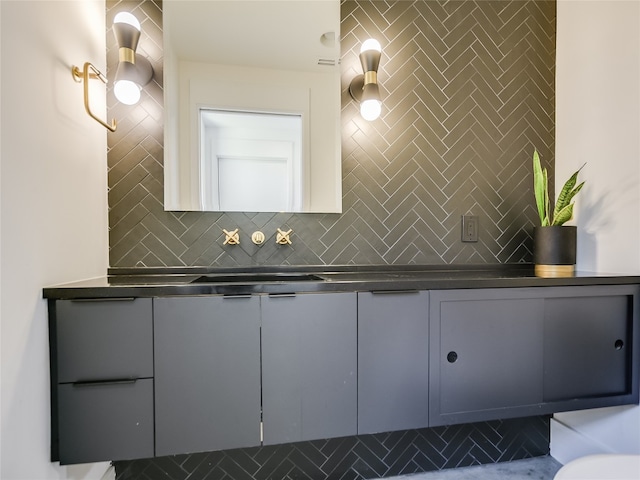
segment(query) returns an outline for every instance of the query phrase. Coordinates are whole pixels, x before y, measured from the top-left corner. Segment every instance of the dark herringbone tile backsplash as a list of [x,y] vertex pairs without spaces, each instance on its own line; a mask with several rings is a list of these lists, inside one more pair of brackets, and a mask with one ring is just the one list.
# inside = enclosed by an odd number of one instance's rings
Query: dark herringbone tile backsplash
[[[535,145],[551,168],[554,148],[555,1],[484,0],[343,1],[341,6],[342,90],[343,215],[167,212],[163,210],[162,4],[160,0],[131,2],[107,1],[107,25],[118,8],[126,3],[143,21],[143,34],[138,51],[150,57],[156,73],[154,81],[144,89],[142,101],[135,107],[120,106],[109,91],[108,102],[109,116],[120,120],[118,132],[108,135],[109,187],[110,264],[114,267],[147,266],[235,266],[288,264],[382,264],[497,263],[531,261],[530,234],[536,218],[532,190],[531,154]],[[384,104],[383,117],[371,124],[361,119],[347,91],[350,80],[360,69],[357,55],[363,39],[376,37],[384,47],[379,75]],[[246,234],[258,229],[274,233],[277,227],[293,228],[292,246],[276,246],[272,240],[257,248],[248,240],[235,247],[223,246],[222,228],[238,228]],[[469,213],[480,216],[480,238],[478,243],[461,243],[460,216]],[[109,76],[114,75],[118,54],[110,27],[107,32]]]

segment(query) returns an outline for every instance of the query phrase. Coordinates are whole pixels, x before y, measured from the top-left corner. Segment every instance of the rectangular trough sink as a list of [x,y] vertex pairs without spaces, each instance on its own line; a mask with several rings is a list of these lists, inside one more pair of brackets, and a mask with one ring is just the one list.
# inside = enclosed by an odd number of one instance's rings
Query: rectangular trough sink
[[241,273],[239,274],[214,274],[201,276],[190,282],[191,284],[196,283],[262,283],[285,282],[318,281],[325,281],[322,277],[313,274],[303,273]]

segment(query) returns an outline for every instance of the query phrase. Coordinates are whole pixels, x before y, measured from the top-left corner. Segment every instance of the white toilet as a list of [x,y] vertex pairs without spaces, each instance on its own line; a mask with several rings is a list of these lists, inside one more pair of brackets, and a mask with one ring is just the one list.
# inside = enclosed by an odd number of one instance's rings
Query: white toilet
[[603,454],[585,456],[572,461],[563,466],[555,475],[554,480],[640,480],[640,455]]

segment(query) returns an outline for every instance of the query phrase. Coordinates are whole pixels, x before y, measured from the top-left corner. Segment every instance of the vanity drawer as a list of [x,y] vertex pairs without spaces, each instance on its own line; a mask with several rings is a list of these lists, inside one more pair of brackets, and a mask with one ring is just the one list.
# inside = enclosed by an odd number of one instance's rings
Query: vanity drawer
[[154,453],[153,379],[145,379],[129,382],[114,382],[59,385],[58,390],[59,440],[60,438],[59,457],[61,464],[82,463],[152,457]]
[[56,301],[56,350],[58,383],[148,378],[153,376],[153,340],[152,301],[148,298],[92,301],[72,301],[66,300]]

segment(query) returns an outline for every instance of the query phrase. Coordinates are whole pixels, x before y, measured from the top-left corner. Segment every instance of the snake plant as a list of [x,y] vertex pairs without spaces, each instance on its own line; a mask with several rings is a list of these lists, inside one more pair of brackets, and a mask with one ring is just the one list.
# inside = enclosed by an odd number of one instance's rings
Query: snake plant
[[565,183],[558,197],[553,210],[552,215],[550,215],[550,207],[547,170],[542,168],[538,152],[534,148],[533,161],[534,185],[534,191],[538,213],[541,221],[541,226],[560,226],[572,218],[574,203],[571,202],[575,196],[582,188],[585,182],[576,185],[578,175],[584,165],[573,174]]

